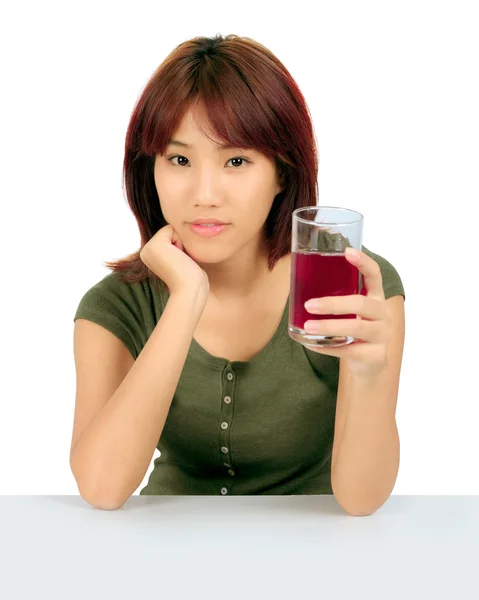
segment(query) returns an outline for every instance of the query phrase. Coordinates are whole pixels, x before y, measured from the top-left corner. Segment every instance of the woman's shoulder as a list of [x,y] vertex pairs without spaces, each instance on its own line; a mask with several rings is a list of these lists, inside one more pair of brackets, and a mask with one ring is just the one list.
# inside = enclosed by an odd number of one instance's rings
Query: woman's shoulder
[[112,271],[103,277],[86,290],[85,296],[106,295],[113,297],[122,298],[126,301],[130,301],[146,299],[148,300],[153,296],[157,296],[163,301],[166,288],[164,283],[158,278],[153,279],[146,277],[139,281],[128,281],[124,274],[116,271]]
[[157,323],[164,309],[164,284],[159,280],[152,280],[147,277],[141,281],[127,282],[121,273],[112,271],[90,286],[83,294],[77,306],[73,321],[82,318],[95,322],[106,328],[123,340],[135,358],[137,357]]
[[388,259],[383,256],[372,251],[363,245],[362,250],[365,254],[377,262],[380,268],[382,277],[384,294],[386,299],[396,295],[402,295],[405,299],[404,285],[397,269]]

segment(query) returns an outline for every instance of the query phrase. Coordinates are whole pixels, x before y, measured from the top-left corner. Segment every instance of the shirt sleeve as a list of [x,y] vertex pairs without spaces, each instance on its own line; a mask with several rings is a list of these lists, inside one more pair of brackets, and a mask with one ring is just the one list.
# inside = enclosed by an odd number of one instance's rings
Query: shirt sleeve
[[[362,246],[362,251],[378,263],[381,271],[385,300],[396,295],[401,295],[405,298],[405,293],[403,284],[400,275],[394,266],[385,258],[371,251],[364,246]],[[367,293],[367,290],[364,285],[364,280],[363,282],[363,293]]]
[[86,291],[79,303],[74,317],[74,321],[79,318],[87,319],[100,325],[112,333],[121,340],[136,360],[146,341],[144,317],[142,311],[142,298],[138,295],[142,288],[137,284],[128,284],[121,281],[116,272],[112,272]]

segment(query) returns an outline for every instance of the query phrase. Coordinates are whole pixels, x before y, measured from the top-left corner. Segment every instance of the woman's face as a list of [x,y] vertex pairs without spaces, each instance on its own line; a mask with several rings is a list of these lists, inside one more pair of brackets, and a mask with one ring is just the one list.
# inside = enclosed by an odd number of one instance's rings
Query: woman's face
[[[254,150],[234,148],[218,148],[195,124],[194,113],[189,110],[170,139],[185,143],[188,147],[169,143],[163,155],[158,154],[155,159],[154,178],[162,212],[167,222],[173,226],[183,243],[188,254],[199,262],[214,263],[226,260],[250,244],[254,246],[253,251],[259,251],[264,241],[263,227],[275,197],[285,187],[279,182],[275,161]],[[197,235],[188,224],[198,218],[215,218],[231,224],[220,235],[207,238]],[[203,125],[199,113],[195,113],[199,122]],[[214,140],[213,134],[204,126],[208,134]]]

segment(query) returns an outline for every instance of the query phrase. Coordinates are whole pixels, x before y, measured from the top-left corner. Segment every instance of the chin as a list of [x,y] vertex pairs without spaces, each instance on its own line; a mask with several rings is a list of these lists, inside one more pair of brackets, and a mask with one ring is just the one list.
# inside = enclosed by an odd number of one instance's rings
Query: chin
[[186,254],[196,262],[199,264],[216,264],[225,261],[228,257],[225,256],[224,250],[217,248],[198,248],[194,249],[190,248],[187,249],[185,245],[184,249]]

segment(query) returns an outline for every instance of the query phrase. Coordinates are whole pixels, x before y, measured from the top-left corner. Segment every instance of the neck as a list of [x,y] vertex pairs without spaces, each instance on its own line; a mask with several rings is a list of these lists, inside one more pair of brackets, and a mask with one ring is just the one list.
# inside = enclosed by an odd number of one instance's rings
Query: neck
[[228,304],[234,305],[255,302],[259,299],[263,301],[272,293],[283,288],[285,278],[290,278],[290,269],[291,255],[289,254],[279,260],[271,272],[267,269],[267,259],[255,265],[253,270],[241,269],[221,268],[221,265],[214,265],[215,269],[206,269],[210,282],[210,298],[213,304],[223,305]]

